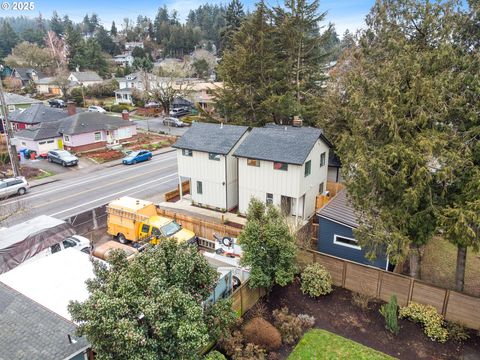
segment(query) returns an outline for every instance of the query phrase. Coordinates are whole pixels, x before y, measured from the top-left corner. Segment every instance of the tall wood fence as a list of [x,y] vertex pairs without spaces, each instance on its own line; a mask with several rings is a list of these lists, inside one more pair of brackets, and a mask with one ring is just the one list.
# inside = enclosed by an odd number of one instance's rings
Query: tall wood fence
[[[165,193],[165,201],[169,201],[175,198],[180,196],[179,185],[177,185],[177,188],[168,192]],[[190,181],[185,181],[183,182],[182,183],[182,193],[185,194],[189,192],[190,190]]]
[[239,316],[242,316],[257,303],[260,298],[267,294],[264,288],[257,288],[251,289],[248,285],[249,281],[248,280],[238,288],[231,296],[232,300],[232,307],[234,311],[236,311]]
[[158,215],[169,217],[174,219],[185,228],[194,232],[197,236],[211,240],[214,239],[213,235],[214,233],[220,236],[238,237],[241,231],[241,229],[228,225],[193,217],[188,215],[176,212],[172,210],[161,209],[157,209]]
[[301,267],[305,266],[311,263],[320,263],[330,272],[334,284],[352,291],[368,295],[386,301],[390,299],[391,295],[396,295],[400,307],[413,302],[434,306],[447,320],[458,323],[473,329],[480,329],[480,298],[474,297],[454,291],[433,286],[407,276],[389,272],[376,268],[360,264],[311,250],[302,249],[298,251],[297,261]]

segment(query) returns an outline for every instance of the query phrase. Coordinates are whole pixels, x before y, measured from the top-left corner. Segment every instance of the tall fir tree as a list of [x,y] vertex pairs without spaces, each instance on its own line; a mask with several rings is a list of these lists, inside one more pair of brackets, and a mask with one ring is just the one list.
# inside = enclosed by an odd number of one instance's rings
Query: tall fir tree
[[65,30],[63,21],[61,19],[56,11],[54,11],[50,20],[50,29],[53,31],[59,36],[63,35]]
[[112,21],[112,23],[110,33],[111,36],[116,37],[118,32],[116,26],[115,21]]
[[245,17],[245,13],[243,9],[243,4],[238,0],[233,0],[228,4],[225,16],[225,27],[222,31],[221,38],[221,50],[228,49],[230,48],[230,43],[235,33],[240,27],[242,22]]

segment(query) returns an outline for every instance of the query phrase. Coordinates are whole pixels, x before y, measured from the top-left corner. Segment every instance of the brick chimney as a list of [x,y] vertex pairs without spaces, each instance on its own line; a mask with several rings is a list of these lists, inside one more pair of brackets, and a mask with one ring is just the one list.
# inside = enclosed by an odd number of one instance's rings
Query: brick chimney
[[129,121],[129,114],[128,110],[123,110],[122,113],[122,119],[126,121]]
[[69,116],[76,114],[76,106],[74,102],[72,101],[68,101],[67,104],[67,112]]
[[293,119],[292,125],[295,127],[302,127],[303,123],[303,120],[298,116],[294,116]]

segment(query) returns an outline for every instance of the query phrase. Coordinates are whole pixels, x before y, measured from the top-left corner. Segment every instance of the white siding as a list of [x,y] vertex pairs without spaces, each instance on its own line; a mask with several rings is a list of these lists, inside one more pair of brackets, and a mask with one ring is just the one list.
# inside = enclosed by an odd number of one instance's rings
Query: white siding
[[[292,214],[296,214],[296,199],[299,199],[299,216],[307,218],[313,215],[315,211],[315,200],[319,190],[320,183],[324,182],[325,186],[327,181],[328,157],[329,148],[323,141],[318,140],[305,161],[311,161],[311,172],[309,176],[305,177],[305,163],[302,166],[289,164],[288,171],[277,170],[273,169],[273,162],[267,161],[260,161],[260,167],[248,166],[246,158],[239,158],[239,213],[246,213],[251,198],[255,197],[264,202],[266,201],[266,194],[269,193],[273,194],[273,204],[280,207],[281,205],[281,195],[293,198],[291,208]],[[325,165],[320,168],[320,155],[325,151]]]
[[[192,201],[196,203],[205,205],[216,208],[222,209],[226,209],[225,163],[225,156],[221,155],[219,161],[209,160],[208,153],[193,151],[192,157],[182,155],[182,150],[177,148],[178,174],[183,177],[191,179],[191,191]],[[203,194],[197,194],[197,181],[202,181]]]

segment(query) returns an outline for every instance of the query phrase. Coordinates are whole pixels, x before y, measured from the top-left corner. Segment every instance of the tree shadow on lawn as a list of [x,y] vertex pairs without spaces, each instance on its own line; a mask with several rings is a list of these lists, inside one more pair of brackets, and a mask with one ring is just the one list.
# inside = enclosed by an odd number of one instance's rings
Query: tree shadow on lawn
[[[470,339],[461,344],[450,340],[443,344],[429,340],[424,334],[420,325],[403,319],[399,320],[400,332],[398,336],[393,335],[385,329],[385,322],[379,311],[382,302],[371,302],[368,309],[364,310],[352,303],[352,292],[342,288],[335,287],[331,294],[315,299],[303,295],[300,289],[299,279],[296,279],[293,283],[285,287],[275,286],[265,303],[270,313],[274,310],[287,306],[292,314],[307,314],[316,318],[315,328],[323,329],[352,340],[399,359],[480,359],[480,339],[475,332],[471,332]],[[281,359],[286,359],[293,349],[294,345],[290,346],[283,345],[278,352]]]

